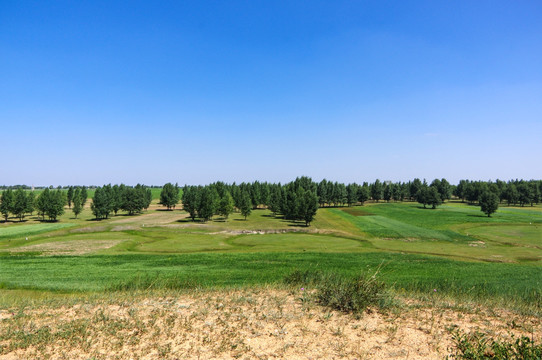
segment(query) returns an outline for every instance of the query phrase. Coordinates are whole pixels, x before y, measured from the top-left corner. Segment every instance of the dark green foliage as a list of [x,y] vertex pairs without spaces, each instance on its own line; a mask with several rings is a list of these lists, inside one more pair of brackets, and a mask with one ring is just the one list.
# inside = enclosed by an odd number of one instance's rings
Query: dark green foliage
[[100,188],[100,187],[96,188],[91,206],[91,210],[94,215],[97,219],[107,219],[112,210],[112,194],[109,187],[105,186]]
[[281,211],[281,204],[283,196],[282,192],[282,188],[279,183],[279,185],[273,186],[271,190],[268,207],[270,211],[272,211],[274,215]]
[[25,213],[33,214],[35,203],[35,193],[32,191],[27,194],[26,205]]
[[183,189],[182,198],[183,210],[189,213],[189,215],[194,222],[197,215],[197,210],[199,206],[199,198],[200,192],[198,187],[194,186],[185,186]]
[[4,218],[4,221],[7,221],[10,213],[12,213],[13,204],[14,198],[13,191],[10,189],[6,189],[8,190],[3,191],[0,201],[0,212]]
[[318,202],[318,198],[315,192],[310,190],[300,190],[302,194],[298,201],[299,201],[298,209],[299,213],[299,217],[304,221],[306,226],[310,226],[310,223],[313,221],[316,214],[319,206]]
[[76,219],[78,216],[82,211],[81,198],[80,189],[78,188],[76,188],[74,192],[73,199],[73,206],[72,210],[75,216]]
[[350,206],[354,204],[358,201],[358,197],[359,185],[355,183],[351,183],[346,186],[347,194],[347,202],[348,206]]
[[160,200],[159,204],[166,206],[169,211],[176,206],[179,201],[179,188],[177,184],[174,185],[170,183],[164,185],[160,194]]
[[146,203],[147,193],[145,188],[136,186],[135,188],[126,187],[123,192],[121,209],[125,211],[130,215],[141,213],[145,207]]
[[202,188],[201,193],[197,210],[198,217],[204,221],[207,221],[211,219],[215,212],[217,200],[218,195],[216,190],[211,187],[207,186]]
[[81,206],[84,207],[86,203],[88,195],[87,194],[87,190],[86,186],[83,186],[81,190]]
[[239,209],[241,213],[242,216],[246,219],[251,213],[252,204],[251,202],[250,195],[246,192],[242,192],[241,194],[240,205]]
[[534,197],[533,189],[532,188],[528,183],[524,182],[520,182],[518,186],[517,185],[518,197],[518,201],[521,206],[524,206],[531,203],[533,201]]
[[66,205],[66,201],[65,194],[60,190],[52,191],[47,188],[37,197],[36,203],[36,207],[39,213],[44,219],[47,214],[50,221],[56,221],[57,217],[61,216],[64,212],[64,206]]
[[383,186],[379,179],[378,179],[372,184],[371,189],[371,196],[373,200],[377,202],[382,199],[383,195]]
[[426,207],[426,205],[431,205],[433,209],[442,204],[442,200],[440,195],[436,187],[437,186],[428,186],[424,185],[418,192],[416,196],[417,201],[422,204]]
[[24,218],[24,216],[28,206],[27,205],[27,198],[26,191],[20,188],[19,189],[15,191],[11,209],[11,211],[15,217],[17,217],[21,222]]
[[481,207],[481,211],[485,213],[489,217],[494,213],[497,211],[499,204],[499,197],[494,193],[490,191],[486,191],[480,196],[479,203]]
[[231,213],[233,213],[234,207],[234,203],[233,199],[231,195],[227,190],[224,195],[220,200],[217,211],[218,214],[226,219],[228,218]]
[[452,338],[455,346],[454,353],[447,359],[470,360],[497,359],[516,360],[538,360],[542,359],[542,344],[536,344],[533,340],[526,336],[519,337],[514,340],[514,334],[511,335],[511,340],[507,341],[500,341],[491,339],[482,333],[476,332],[469,334],[458,331],[454,333]]
[[72,203],[74,198],[74,188],[75,187],[71,186],[68,188],[67,197],[67,203],[69,208],[71,208]]
[[364,202],[368,200],[370,195],[370,191],[369,187],[367,183],[364,184],[364,185],[359,188],[358,195],[358,200],[363,206]]

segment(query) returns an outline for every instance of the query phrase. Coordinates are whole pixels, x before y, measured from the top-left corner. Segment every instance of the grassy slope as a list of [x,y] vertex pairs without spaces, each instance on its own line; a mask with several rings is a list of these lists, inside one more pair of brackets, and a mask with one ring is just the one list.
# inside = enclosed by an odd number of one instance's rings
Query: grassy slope
[[[316,269],[354,274],[367,267],[385,263],[384,278],[398,288],[426,292],[435,289],[444,293],[470,295],[477,297],[507,297],[537,304],[541,301],[542,257],[541,242],[542,208],[503,208],[489,220],[478,208],[458,203],[449,203],[436,210],[424,209],[413,203],[396,204],[390,203],[343,209],[321,209],[310,229],[271,216],[267,210],[256,210],[247,222],[235,213],[227,222],[191,223],[182,211],[158,211],[155,207],[143,215],[132,217],[118,216],[106,221],[94,222],[88,207],[77,221],[68,210],[58,224],[39,224],[31,219],[24,224],[10,223],[0,225],[0,284],[7,288],[33,288],[53,290],[101,290],[123,283],[129,283],[142,276],[156,276],[182,283],[187,281],[205,286],[237,285],[277,283],[293,269]],[[75,240],[90,244],[98,240],[118,241],[112,248],[92,250],[98,255],[41,257],[26,255],[11,256],[9,250],[40,244],[68,243]],[[311,231],[299,233],[242,234],[246,231]],[[445,256],[449,258],[425,256],[429,254]]]

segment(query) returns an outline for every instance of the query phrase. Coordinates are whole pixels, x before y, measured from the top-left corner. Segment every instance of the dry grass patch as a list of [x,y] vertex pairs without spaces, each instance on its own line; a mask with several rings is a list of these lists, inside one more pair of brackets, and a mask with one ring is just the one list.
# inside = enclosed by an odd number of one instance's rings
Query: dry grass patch
[[57,359],[128,359],[132,358],[149,359],[329,359],[333,358],[364,359],[396,358],[401,359],[442,359],[451,352],[453,332],[458,329],[467,332],[481,331],[495,337],[528,335],[540,343],[542,334],[541,319],[521,316],[508,312],[475,307],[459,309],[450,304],[421,302],[416,300],[402,300],[402,305],[385,313],[370,310],[359,316],[349,315],[316,305],[311,293],[305,290],[245,289],[152,295],[119,293],[114,297],[65,303],[47,303],[33,308],[12,308],[0,310],[0,359],[46,358]]

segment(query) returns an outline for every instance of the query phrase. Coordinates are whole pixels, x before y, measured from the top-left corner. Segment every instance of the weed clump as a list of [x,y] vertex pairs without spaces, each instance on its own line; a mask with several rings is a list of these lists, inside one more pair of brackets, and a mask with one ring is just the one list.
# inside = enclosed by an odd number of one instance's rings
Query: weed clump
[[496,359],[523,360],[537,360],[542,359],[542,344],[536,344],[533,340],[526,336],[519,337],[514,340],[514,336],[508,341],[502,341],[492,340],[482,333],[478,332],[467,334],[458,331],[453,334],[454,350],[454,354],[448,356],[448,359],[467,360]]
[[315,298],[318,303],[336,310],[348,313],[361,313],[371,307],[382,309],[389,307],[393,304],[393,296],[387,285],[379,279],[379,269],[373,273],[369,272],[364,272],[358,276],[354,277],[349,277],[332,273],[324,273],[316,271],[303,271],[296,270],[286,276],[284,280],[288,285],[295,285],[314,286],[315,290]]

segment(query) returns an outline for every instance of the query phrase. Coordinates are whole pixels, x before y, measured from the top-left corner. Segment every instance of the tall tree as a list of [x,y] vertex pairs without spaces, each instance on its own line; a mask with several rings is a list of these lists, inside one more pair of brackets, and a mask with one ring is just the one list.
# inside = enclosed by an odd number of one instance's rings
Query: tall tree
[[86,205],[88,195],[86,186],[83,186],[81,190],[81,205],[84,209],[85,203]]
[[204,221],[207,221],[211,219],[215,212],[216,206],[216,195],[217,191],[209,186],[205,186],[202,190],[198,208],[197,213],[198,211],[198,217]]
[[24,215],[27,208],[27,198],[25,190],[24,191],[21,187],[14,193],[14,197],[12,207],[12,212],[21,222],[24,218]]
[[81,197],[80,190],[81,189],[77,188],[74,190],[73,201],[73,206],[72,210],[74,214],[76,219],[77,219],[78,215],[82,212]]
[[177,184],[174,185],[170,183],[166,183],[163,187],[160,196],[160,200],[159,204],[167,207],[168,210],[170,210],[176,206],[179,201],[179,188]]
[[72,202],[74,198],[74,188],[73,186],[69,186],[67,193],[67,203],[69,208],[71,208]]
[[375,183],[372,184],[371,189],[371,196],[374,201],[378,202],[383,196],[383,186],[379,179],[376,179]]
[[12,213],[13,201],[14,199],[13,192],[9,187],[7,190],[3,191],[0,202],[0,212],[4,218],[4,221],[7,222],[9,217],[9,214]]
[[224,195],[220,200],[217,211],[219,215],[227,219],[232,212],[233,214],[234,207],[234,203],[233,198],[227,190]]
[[250,195],[246,192],[242,192],[241,194],[241,198],[239,210],[240,210],[242,217],[243,215],[246,221],[247,217],[251,214],[252,205]]
[[480,196],[479,203],[481,207],[481,211],[485,213],[489,217],[494,213],[497,211],[499,203],[499,197],[495,193],[488,191],[486,191]]
[[183,210],[189,213],[190,218],[194,221],[197,215],[197,210],[199,206],[199,200],[200,190],[195,186],[184,186],[182,194],[182,200]]
[[305,221],[305,225],[308,227],[314,219],[317,212],[319,206],[318,201],[318,197],[316,192],[309,190],[305,190],[302,196],[302,201],[299,207],[300,213],[299,215],[301,219]]

